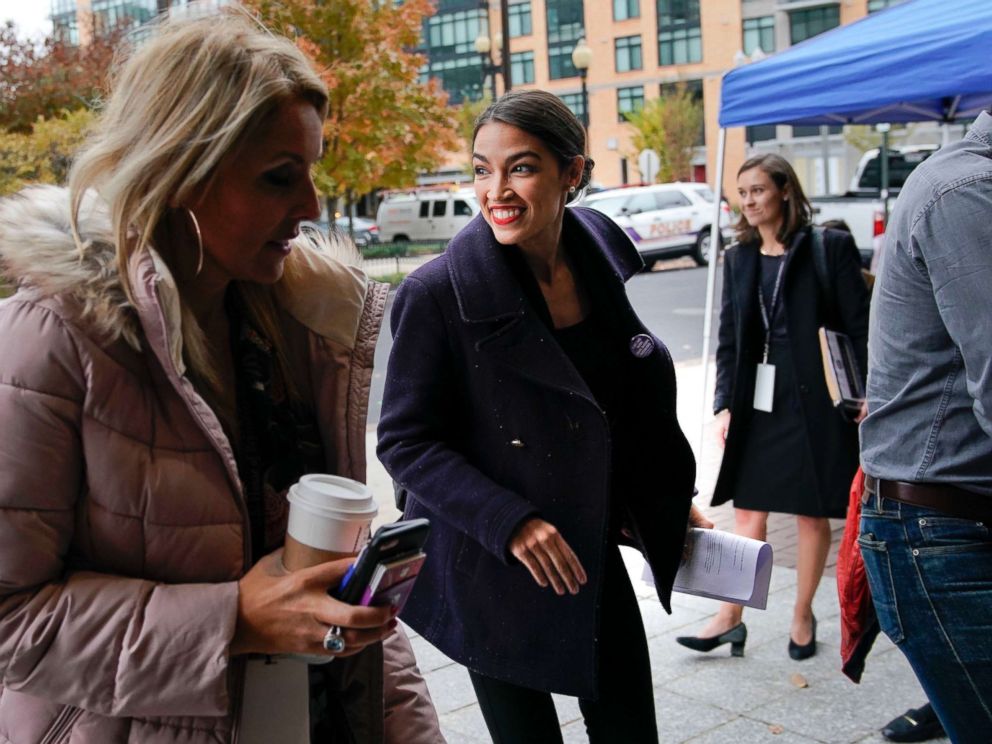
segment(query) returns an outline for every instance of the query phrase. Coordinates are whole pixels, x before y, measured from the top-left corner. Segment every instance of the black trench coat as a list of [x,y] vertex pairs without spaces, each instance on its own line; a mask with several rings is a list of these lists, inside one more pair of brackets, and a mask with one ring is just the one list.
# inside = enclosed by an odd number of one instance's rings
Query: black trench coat
[[[595,699],[598,619],[606,540],[610,475],[610,438],[606,420],[577,371],[529,304],[490,228],[480,215],[451,242],[445,254],[411,274],[397,292],[391,318],[394,342],[385,388],[377,454],[398,485],[408,490],[406,517],[426,516],[433,522],[425,564],[402,618],[447,656],[482,674],[532,688]],[[654,571],[661,601],[669,613],[671,588],[680,558],[695,475],[694,456],[676,420],[674,367],[666,348],[655,338],[652,352],[644,358],[630,357],[625,382],[641,391],[639,412],[651,422],[633,457],[632,492],[625,494],[626,518]],[[610,220],[592,209],[568,208],[563,233],[595,258],[602,296],[612,305],[625,339],[647,332],[628,302],[623,283],[643,265],[628,237]],[[538,515],[558,528],[585,566],[589,581],[575,597],[540,588],[508,550],[509,541],[522,520]]]
[[[842,231],[824,230],[824,242],[832,296],[826,296],[814,266],[811,229],[806,227],[796,234],[785,257],[782,297],[806,437],[818,484],[820,502],[830,516],[843,516],[852,479],[858,466],[857,425],[846,422],[833,406],[827,391],[818,337],[821,325],[847,333],[851,338],[863,380],[866,374],[869,293],[860,270],[860,257],[852,236]],[[732,499],[749,420],[752,416],[756,366],[761,358],[764,336],[757,294],[760,271],[758,244],[739,244],[726,250],[720,321],[714,411],[730,408],[731,418],[722,465],[711,504],[719,505]]]

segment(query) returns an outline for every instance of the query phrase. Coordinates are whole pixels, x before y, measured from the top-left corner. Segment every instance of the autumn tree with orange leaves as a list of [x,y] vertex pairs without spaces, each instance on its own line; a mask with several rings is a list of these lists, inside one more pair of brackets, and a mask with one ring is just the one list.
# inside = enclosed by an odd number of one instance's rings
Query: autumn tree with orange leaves
[[446,95],[433,80],[425,84],[418,79],[423,57],[412,51],[419,42],[423,20],[435,12],[431,0],[406,0],[402,3],[372,0],[336,0],[327,3],[308,0],[249,0],[246,4],[256,10],[268,27],[291,38],[312,59],[329,89],[329,111],[325,127],[325,153],[314,174],[318,188],[331,198],[344,197],[350,204],[356,196],[381,188],[399,188],[414,185],[418,173],[433,170],[458,143],[453,116],[446,106]]
[[0,26],[0,131],[30,133],[39,118],[47,119],[56,118],[81,108],[92,108],[101,97],[115,49],[123,34],[123,30],[94,34],[92,40],[84,46],[73,45],[55,37],[47,37],[39,43],[19,38],[15,24],[8,22]]

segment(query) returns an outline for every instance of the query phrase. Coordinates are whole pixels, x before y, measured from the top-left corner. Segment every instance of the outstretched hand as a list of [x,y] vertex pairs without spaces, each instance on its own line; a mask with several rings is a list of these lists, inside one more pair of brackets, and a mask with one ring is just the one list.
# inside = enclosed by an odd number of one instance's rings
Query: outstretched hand
[[[348,558],[290,572],[283,566],[279,550],[260,559],[239,582],[238,613],[235,635],[230,648],[230,654],[262,653],[266,654],[293,653],[350,656],[389,636],[396,624],[391,607],[367,607],[348,605],[328,595],[328,589],[338,584],[354,560]],[[324,649],[323,640],[329,628],[339,626],[346,648],[334,654]]]
[[581,585],[587,583],[587,575],[577,556],[555,527],[549,523],[538,518],[532,518],[525,521],[519,528],[511,540],[509,547],[511,552],[528,570],[538,585],[544,588],[550,584],[557,595],[563,595],[566,590],[573,595],[577,594]]

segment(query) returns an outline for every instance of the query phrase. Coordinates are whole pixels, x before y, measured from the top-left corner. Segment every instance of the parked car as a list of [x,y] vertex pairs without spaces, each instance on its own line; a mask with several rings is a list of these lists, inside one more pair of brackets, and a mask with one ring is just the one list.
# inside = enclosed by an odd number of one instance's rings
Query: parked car
[[376,217],[381,239],[385,242],[414,241],[449,241],[479,212],[480,208],[472,189],[425,188],[415,190],[387,193],[379,206]]
[[[878,149],[872,149],[865,152],[858,165],[847,192],[842,195],[811,197],[810,201],[813,208],[815,222],[820,224],[833,220],[841,220],[848,225],[860,251],[863,265],[869,266],[878,240],[884,232],[884,206],[880,193],[881,166]],[[895,197],[914,168],[938,149],[936,145],[916,145],[889,148],[889,207],[893,206]]]
[[[605,190],[585,197],[579,204],[597,209],[613,219],[630,236],[649,270],[657,259],[690,254],[699,266],[707,265],[710,255],[710,228],[715,196],[706,183],[675,182],[666,184]],[[731,240],[729,204],[721,202],[720,230],[725,244]]]
[[[357,216],[352,218],[353,235],[351,237],[357,248],[364,248],[373,244],[379,243],[379,229],[374,221]],[[336,233],[345,237],[349,236],[349,218],[345,216],[335,219],[333,227],[324,219],[303,223],[328,236],[332,229]]]
[[361,217],[352,217],[351,228],[349,228],[349,218],[346,216],[336,218],[335,223],[336,230],[343,235],[349,235],[349,229],[353,230],[353,240],[360,249],[380,242],[379,235],[379,228],[375,222],[369,219]]

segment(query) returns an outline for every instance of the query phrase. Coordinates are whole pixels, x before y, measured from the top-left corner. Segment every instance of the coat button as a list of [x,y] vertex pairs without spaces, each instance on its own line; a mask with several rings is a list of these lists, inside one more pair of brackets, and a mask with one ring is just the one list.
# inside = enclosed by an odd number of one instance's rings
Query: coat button
[[799,386],[800,392],[804,393],[804,394],[809,392],[809,388],[806,384],[802,384]]
[[512,447],[519,448],[524,448],[525,444],[522,440],[515,438],[510,443]]

